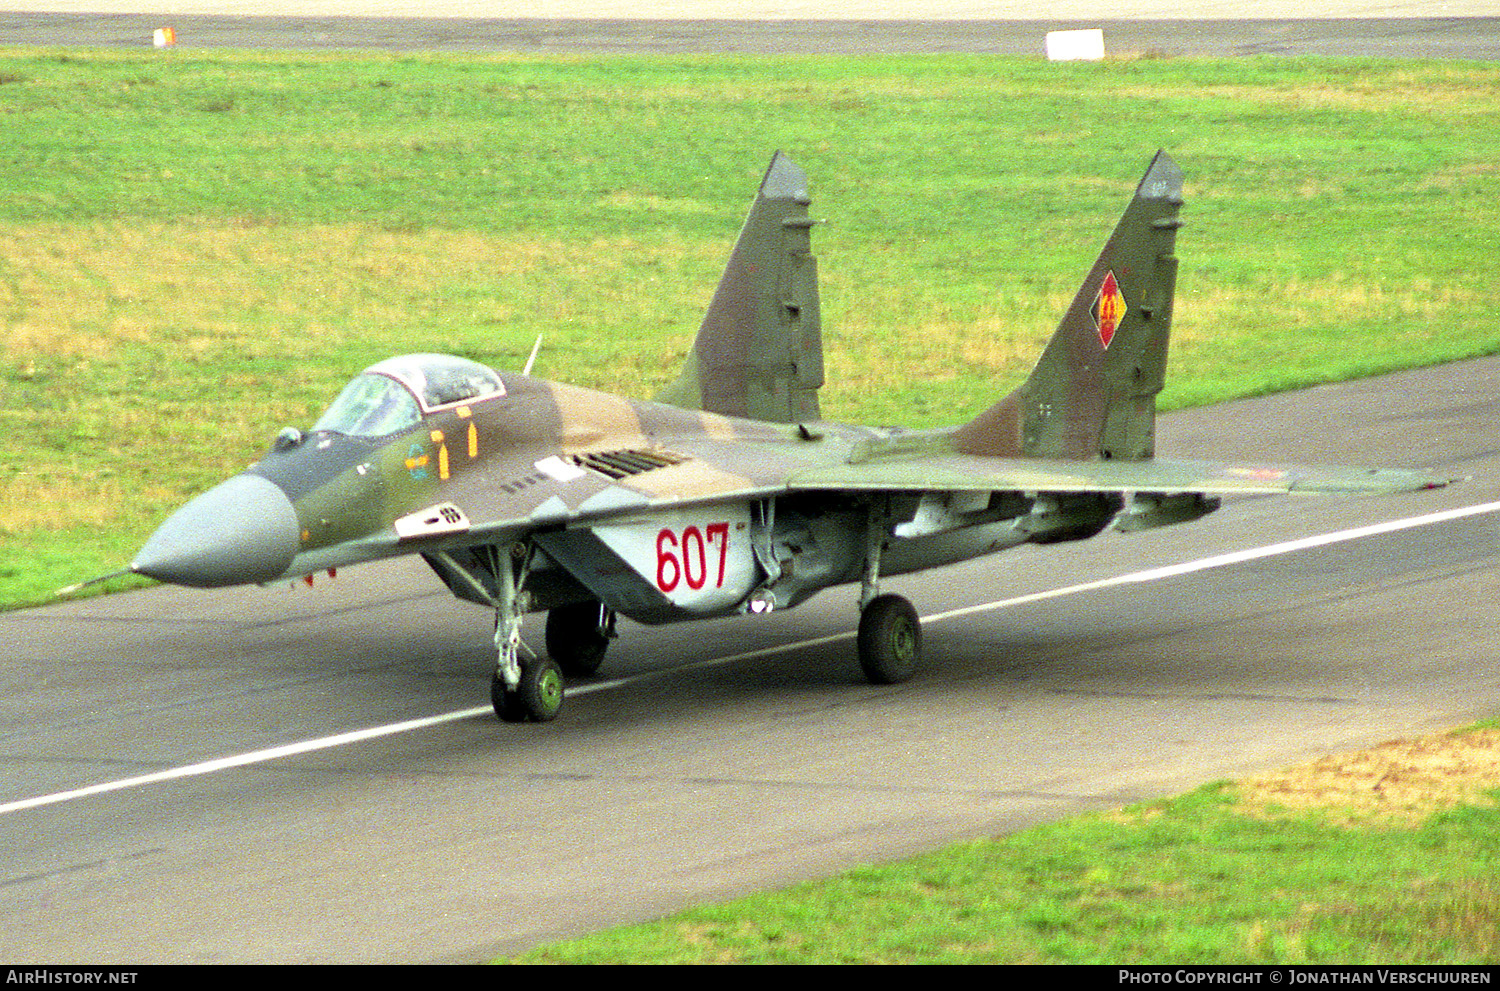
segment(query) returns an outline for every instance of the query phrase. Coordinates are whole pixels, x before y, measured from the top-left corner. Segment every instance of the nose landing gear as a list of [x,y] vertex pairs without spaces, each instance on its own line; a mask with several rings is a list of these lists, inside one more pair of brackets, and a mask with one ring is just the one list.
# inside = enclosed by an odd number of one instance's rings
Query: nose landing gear
[[562,669],[552,659],[535,656],[520,639],[520,630],[525,608],[522,587],[531,564],[532,550],[525,544],[515,544],[507,551],[492,547],[491,565],[495,579],[495,644],[497,652],[496,668],[491,687],[491,701],[497,716],[504,722],[548,722],[556,717],[563,704],[565,689]]

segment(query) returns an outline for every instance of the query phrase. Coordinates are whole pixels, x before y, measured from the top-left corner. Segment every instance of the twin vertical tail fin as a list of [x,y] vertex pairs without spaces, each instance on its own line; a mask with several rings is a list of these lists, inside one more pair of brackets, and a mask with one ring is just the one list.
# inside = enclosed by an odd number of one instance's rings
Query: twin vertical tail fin
[[1174,249],[1183,182],[1181,170],[1165,152],[1158,152],[1032,373],[1019,388],[955,432],[956,447],[963,453],[1007,457],[1144,460],[1154,456],[1155,398],[1163,386],[1177,265]]
[[817,392],[824,379],[816,260],[811,253],[808,184],[805,172],[779,151],[774,155],[680,375],[656,397],[657,401],[692,409],[771,422],[793,423],[820,419]]
[[[1023,385],[954,433],[955,446],[963,453],[1007,457],[1143,460],[1154,455],[1155,398],[1163,386],[1177,265],[1174,250],[1183,183],[1181,170],[1165,152],[1158,152],[1032,373]],[[806,173],[779,151],[773,157],[682,371],[656,398],[681,407],[772,422],[793,423],[819,419],[817,391],[824,381],[816,259],[811,252]]]

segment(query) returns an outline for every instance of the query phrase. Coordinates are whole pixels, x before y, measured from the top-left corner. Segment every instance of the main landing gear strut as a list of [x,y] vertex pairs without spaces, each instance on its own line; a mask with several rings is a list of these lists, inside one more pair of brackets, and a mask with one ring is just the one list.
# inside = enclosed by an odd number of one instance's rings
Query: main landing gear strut
[[889,523],[888,510],[871,508],[867,539],[866,558],[860,598],[861,615],[857,637],[857,647],[860,666],[867,679],[873,684],[892,684],[906,681],[915,674],[921,652],[921,631],[918,613],[909,601],[899,595],[879,592],[880,560]]

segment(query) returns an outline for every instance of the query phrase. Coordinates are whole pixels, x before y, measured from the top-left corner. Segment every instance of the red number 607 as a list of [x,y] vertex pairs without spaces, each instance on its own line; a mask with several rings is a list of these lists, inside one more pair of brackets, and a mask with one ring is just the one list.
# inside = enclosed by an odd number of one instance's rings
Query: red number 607
[[710,546],[717,549],[717,573],[713,587],[722,588],[725,579],[729,538],[729,522],[710,523],[702,529],[695,525],[685,526],[680,535],[671,528],[662,528],[657,535],[656,544],[657,557],[656,584],[662,592],[672,592],[682,581],[693,591],[701,590],[708,582],[711,563]]

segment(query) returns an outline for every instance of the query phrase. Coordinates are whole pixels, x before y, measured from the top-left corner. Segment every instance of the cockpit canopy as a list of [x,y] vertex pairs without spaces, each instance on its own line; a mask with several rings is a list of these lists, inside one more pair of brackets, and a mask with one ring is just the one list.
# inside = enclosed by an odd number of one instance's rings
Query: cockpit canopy
[[505,395],[505,388],[497,373],[480,363],[457,357],[435,354],[413,354],[384,360],[366,369],[352,380],[314,426],[314,431],[328,431],[351,436],[374,437],[389,435],[417,425],[424,414],[445,408]]

